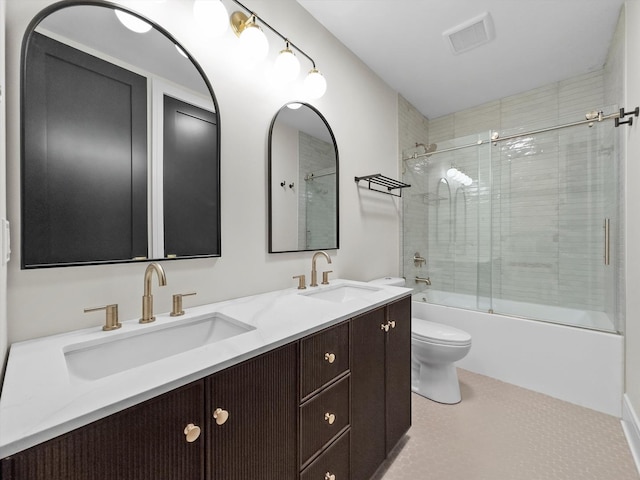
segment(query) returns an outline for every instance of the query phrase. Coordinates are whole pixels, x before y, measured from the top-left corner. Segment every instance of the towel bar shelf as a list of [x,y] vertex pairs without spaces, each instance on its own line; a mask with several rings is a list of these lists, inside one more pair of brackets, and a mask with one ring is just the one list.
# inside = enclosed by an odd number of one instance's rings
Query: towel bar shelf
[[[374,191],[387,194],[394,196],[401,197],[403,188],[411,187],[411,185],[390,178],[379,174],[370,175],[359,177],[355,177],[355,182],[365,181],[368,182],[368,189]],[[386,188],[384,189],[372,188],[372,184]],[[391,192],[396,189],[400,190],[398,194]]]

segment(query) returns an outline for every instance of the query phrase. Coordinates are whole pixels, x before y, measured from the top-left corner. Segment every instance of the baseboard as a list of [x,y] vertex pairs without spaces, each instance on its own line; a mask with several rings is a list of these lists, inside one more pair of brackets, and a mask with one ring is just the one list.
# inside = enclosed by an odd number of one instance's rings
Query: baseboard
[[626,394],[623,397],[622,419],[621,420],[623,430],[633,457],[637,469],[640,473],[640,422],[638,417]]

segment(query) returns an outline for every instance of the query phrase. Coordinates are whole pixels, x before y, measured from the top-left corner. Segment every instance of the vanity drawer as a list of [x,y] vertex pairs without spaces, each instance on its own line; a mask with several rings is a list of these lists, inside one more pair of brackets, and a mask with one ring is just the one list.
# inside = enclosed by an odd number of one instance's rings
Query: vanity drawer
[[348,480],[350,477],[350,431],[348,430],[305,469],[300,476],[300,480],[323,480],[328,477],[337,480]]
[[350,362],[349,355],[349,336],[350,322],[345,322],[306,338],[301,341],[301,398],[303,399],[349,369]]
[[350,374],[346,376],[311,399],[300,407],[300,460],[303,465],[334,438],[350,425],[350,409],[349,405],[350,389]]

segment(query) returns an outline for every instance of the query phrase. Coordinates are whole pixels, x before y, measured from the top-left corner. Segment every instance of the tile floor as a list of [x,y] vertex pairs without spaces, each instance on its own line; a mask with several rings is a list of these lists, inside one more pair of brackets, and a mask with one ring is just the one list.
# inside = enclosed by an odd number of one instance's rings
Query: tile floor
[[386,462],[374,476],[374,480],[640,480],[620,423],[617,418],[490,378],[458,369],[463,401],[456,405],[442,405],[412,394],[413,426]]

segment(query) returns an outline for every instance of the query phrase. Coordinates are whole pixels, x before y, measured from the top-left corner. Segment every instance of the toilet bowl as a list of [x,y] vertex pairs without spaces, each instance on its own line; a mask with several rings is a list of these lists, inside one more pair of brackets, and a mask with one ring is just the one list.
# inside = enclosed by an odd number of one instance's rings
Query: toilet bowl
[[[413,317],[412,322],[411,347],[412,377],[412,390],[420,395],[437,402],[447,404],[454,404],[461,402],[461,397],[455,362],[465,357],[471,348],[471,335],[457,328]],[[387,277],[374,280],[369,283],[399,286],[405,286],[405,279],[397,277]]]

